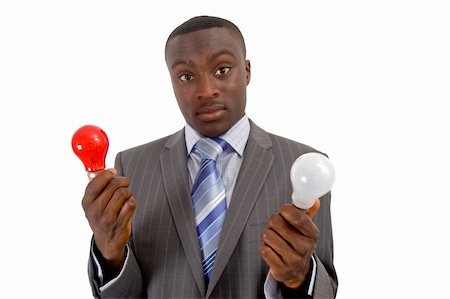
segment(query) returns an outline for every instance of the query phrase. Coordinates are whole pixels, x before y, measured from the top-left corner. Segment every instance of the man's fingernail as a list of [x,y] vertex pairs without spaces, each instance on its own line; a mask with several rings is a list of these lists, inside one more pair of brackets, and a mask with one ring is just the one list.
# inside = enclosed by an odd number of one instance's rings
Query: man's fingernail
[[117,170],[114,168],[108,168],[110,169],[106,169],[115,175],[117,175]]

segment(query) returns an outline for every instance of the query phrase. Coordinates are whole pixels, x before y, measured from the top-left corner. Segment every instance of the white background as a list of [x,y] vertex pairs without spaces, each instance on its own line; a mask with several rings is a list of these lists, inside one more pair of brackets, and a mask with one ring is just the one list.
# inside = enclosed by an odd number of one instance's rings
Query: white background
[[337,1],[173,2],[123,1],[3,1],[0,6],[1,44],[1,88],[0,221],[1,235],[0,298],[91,298],[87,274],[87,260],[91,233],[81,207],[81,200],[87,180],[84,168],[71,149],[71,136],[80,126],[89,123],[98,125],[108,133],[111,144],[106,163],[111,167],[118,151],[159,138],[180,129],[184,121],[174,98],[164,60],[164,45],[169,32],[191,16],[206,14],[228,18],[238,25],[246,38],[249,59],[252,63],[252,81],[248,89],[248,115],[266,130],[310,145],[328,153],[336,168],[337,178],[333,191],[332,211],[335,246],[335,264],[339,278],[338,298],[450,298],[449,147],[449,5],[447,1]]

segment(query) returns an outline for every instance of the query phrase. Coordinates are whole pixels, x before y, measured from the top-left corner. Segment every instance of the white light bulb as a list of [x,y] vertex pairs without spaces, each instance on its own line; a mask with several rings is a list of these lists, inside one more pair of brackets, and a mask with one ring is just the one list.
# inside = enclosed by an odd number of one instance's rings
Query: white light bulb
[[318,153],[306,153],[297,158],[293,164],[291,169],[290,176],[293,189],[292,199],[295,206],[299,208],[307,210],[314,204],[315,200],[319,198],[330,191],[335,179],[335,174],[333,166],[327,157]]

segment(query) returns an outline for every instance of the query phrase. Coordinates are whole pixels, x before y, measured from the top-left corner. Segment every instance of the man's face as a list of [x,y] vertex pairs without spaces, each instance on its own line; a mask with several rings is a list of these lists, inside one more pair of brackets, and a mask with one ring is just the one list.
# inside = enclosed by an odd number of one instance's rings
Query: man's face
[[168,42],[166,50],[166,61],[172,81],[173,88],[178,104],[187,123],[201,134],[211,137],[222,135],[232,127],[245,113],[246,99],[246,87],[250,80],[250,62],[244,58],[244,52],[241,42],[225,28],[211,28],[177,36]]

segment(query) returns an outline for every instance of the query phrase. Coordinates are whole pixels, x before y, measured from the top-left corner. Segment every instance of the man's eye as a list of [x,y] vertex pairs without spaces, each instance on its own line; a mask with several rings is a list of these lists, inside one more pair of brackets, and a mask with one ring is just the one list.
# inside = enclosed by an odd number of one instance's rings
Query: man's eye
[[192,80],[193,76],[190,74],[184,74],[179,77],[179,78],[182,82],[186,82]]
[[215,73],[217,75],[223,75],[229,72],[232,69],[229,67],[221,67],[217,69]]

